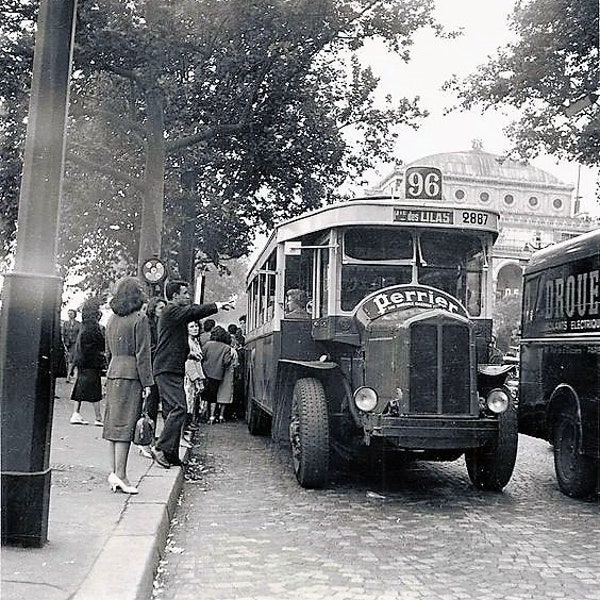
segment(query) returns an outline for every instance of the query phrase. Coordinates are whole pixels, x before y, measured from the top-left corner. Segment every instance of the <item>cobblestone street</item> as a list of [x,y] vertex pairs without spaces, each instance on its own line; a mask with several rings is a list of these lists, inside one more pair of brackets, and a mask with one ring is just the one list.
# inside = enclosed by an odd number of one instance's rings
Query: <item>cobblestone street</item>
[[250,437],[243,422],[203,427],[191,461],[200,478],[186,483],[168,542],[166,555],[155,583],[155,597],[166,600],[292,599],[296,600],[411,599],[459,600],[464,599],[553,599],[600,600],[599,570],[600,566],[599,503],[572,500],[559,493],[553,473],[552,451],[545,442],[521,436],[517,466],[512,480],[502,494],[478,492],[470,486],[463,459],[452,463],[416,463],[398,471],[372,475],[335,472],[328,490],[305,490],[296,484],[287,451],[274,446],[268,438]]

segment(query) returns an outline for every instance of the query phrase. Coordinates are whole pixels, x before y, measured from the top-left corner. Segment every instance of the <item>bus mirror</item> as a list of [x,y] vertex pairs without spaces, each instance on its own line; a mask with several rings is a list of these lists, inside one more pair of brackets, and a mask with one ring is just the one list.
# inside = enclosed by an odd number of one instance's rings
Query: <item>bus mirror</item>
[[288,256],[299,256],[301,253],[302,243],[298,241],[289,241],[284,243],[284,254]]

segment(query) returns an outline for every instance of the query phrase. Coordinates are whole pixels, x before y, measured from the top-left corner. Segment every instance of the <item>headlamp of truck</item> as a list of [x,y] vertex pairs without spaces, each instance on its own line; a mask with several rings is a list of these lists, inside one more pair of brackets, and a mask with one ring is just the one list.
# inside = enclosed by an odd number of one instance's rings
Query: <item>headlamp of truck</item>
[[370,412],[374,410],[377,405],[378,399],[377,393],[371,388],[364,386],[357,389],[354,393],[354,402],[358,409],[364,412]]
[[509,395],[503,390],[499,388],[496,388],[491,390],[487,396],[486,401],[487,408],[493,413],[498,414],[505,412],[508,408],[510,400]]

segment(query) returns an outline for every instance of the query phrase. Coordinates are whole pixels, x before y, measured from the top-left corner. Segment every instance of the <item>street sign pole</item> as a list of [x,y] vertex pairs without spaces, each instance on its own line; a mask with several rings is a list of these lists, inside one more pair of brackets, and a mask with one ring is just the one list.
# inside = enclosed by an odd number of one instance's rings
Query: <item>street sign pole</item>
[[33,73],[20,199],[15,270],[5,276],[2,307],[0,313],[0,364],[1,464],[2,544],[41,547],[47,540],[51,473],[49,463],[54,391],[54,367],[57,353],[62,351],[59,342],[59,315],[62,281],[56,272],[56,252],[59,210],[63,172],[69,80],[77,0],[42,0],[40,4],[34,56]]

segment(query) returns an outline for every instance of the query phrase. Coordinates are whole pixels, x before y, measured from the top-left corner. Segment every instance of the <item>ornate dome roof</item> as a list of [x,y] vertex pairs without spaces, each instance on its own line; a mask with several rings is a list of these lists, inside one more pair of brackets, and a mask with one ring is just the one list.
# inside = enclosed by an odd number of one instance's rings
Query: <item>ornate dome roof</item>
[[477,149],[468,151],[452,152],[435,154],[423,157],[406,166],[430,166],[439,168],[445,176],[471,177],[479,179],[509,181],[514,182],[533,183],[571,187],[553,175],[541,169],[510,159],[505,159],[500,156]]

